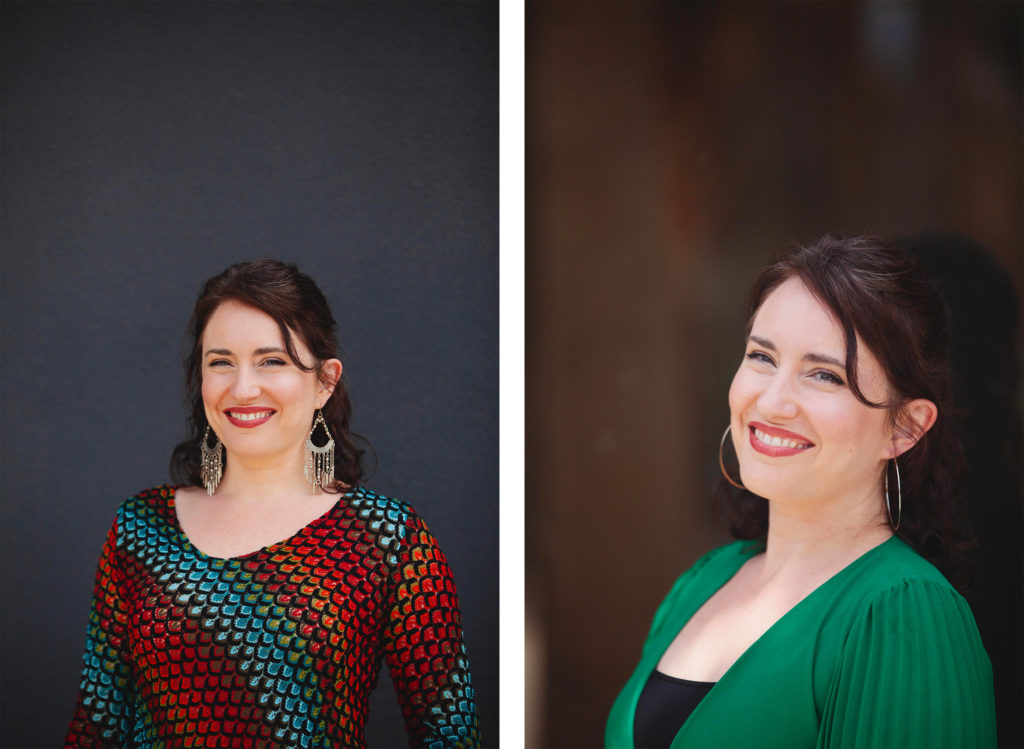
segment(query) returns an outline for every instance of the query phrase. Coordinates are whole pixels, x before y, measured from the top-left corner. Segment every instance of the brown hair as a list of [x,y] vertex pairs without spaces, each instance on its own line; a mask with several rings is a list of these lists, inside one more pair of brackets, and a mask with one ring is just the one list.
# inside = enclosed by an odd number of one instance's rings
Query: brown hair
[[[788,279],[797,277],[832,314],[845,334],[846,371],[853,396],[869,407],[886,409],[893,427],[903,429],[903,409],[911,400],[922,398],[932,401],[939,411],[936,422],[913,447],[898,457],[903,501],[898,535],[946,574],[952,583],[963,586],[968,580],[967,552],[973,544],[963,501],[966,469],[962,448],[956,432],[950,353],[949,313],[936,283],[923,272],[912,257],[878,237],[845,237],[829,234],[812,243],[791,245],[757,277],[747,306],[747,334],[762,303],[771,292]],[[715,492],[725,497],[731,531],[738,539],[764,538],[768,525],[767,502],[748,491],[733,492],[723,478]],[[875,403],[865,398],[857,380],[858,336],[879,362],[890,385],[891,401]],[[889,472],[890,494],[895,484],[895,473]]]
[[[200,291],[188,328],[192,348],[185,359],[188,438],[173,449],[170,465],[171,477],[175,482],[200,486],[200,444],[207,426],[201,391],[201,339],[208,320],[216,309],[226,301],[235,301],[266,313],[278,324],[288,355],[296,366],[307,372],[315,371],[326,386],[320,367],[326,359],[339,358],[335,322],[325,297],[312,279],[298,270],[296,266],[270,259],[262,259],[233,265],[206,282]],[[343,381],[339,379],[322,412],[335,441],[335,492],[343,485],[356,486],[365,476],[362,460],[365,450],[356,446],[356,442],[365,445],[365,441],[350,431],[351,404]],[[314,362],[307,365],[296,354],[293,331],[313,354]]]

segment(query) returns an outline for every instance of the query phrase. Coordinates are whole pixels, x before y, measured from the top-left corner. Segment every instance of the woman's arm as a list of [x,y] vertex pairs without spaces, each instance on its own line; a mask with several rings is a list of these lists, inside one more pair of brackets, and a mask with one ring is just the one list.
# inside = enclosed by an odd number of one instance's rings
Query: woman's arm
[[385,641],[385,656],[406,724],[410,745],[438,749],[451,747],[466,748],[480,746],[474,696],[462,635],[461,619],[454,582],[445,557],[423,521],[418,516],[409,515],[389,582],[390,604]]
[[829,688],[818,740],[818,747],[994,747],[996,743],[992,669],[967,602],[951,588],[931,581],[907,580],[878,597],[853,627],[844,646],[841,661]]
[[130,689],[130,669],[127,658],[127,643],[128,609],[121,594],[124,578],[117,551],[117,520],[108,534],[99,562],[86,637],[82,680],[76,707],[65,743],[65,747],[125,746],[132,718],[128,696]]

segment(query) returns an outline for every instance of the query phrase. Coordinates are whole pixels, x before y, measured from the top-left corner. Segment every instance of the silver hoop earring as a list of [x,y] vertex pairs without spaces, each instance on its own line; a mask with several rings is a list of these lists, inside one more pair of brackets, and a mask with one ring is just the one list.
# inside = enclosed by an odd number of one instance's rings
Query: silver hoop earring
[[[335,443],[321,412],[319,408],[305,444],[305,479],[313,487],[315,492],[319,493],[323,488],[332,486],[334,482],[335,454],[334,453]],[[313,441],[313,435],[318,425],[321,425],[327,438],[326,443],[322,446],[315,445]]]
[[884,485],[885,489],[886,508],[890,524],[894,531],[898,530],[901,521],[902,507],[901,484],[898,464],[895,457],[891,459],[895,468],[897,487],[897,515],[894,523],[893,518],[889,494],[888,469],[888,464],[886,465]]
[[730,484],[740,489],[746,489],[742,484],[735,481],[729,476],[724,465],[723,456],[723,450],[726,439],[731,429],[731,425],[728,425],[720,442],[719,455],[718,453],[720,469],[723,475]]
[[213,495],[223,476],[223,445],[214,432],[215,445],[211,447],[207,445],[208,438],[212,428],[208,425],[201,440],[201,458],[200,477],[209,495]]

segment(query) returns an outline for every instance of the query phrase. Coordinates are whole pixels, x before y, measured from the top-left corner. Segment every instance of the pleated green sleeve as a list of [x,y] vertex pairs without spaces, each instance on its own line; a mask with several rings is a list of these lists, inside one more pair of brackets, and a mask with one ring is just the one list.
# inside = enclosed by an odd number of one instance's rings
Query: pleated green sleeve
[[829,686],[818,741],[818,747],[992,747],[996,746],[994,700],[991,664],[981,642],[973,616],[965,600],[949,586],[932,580],[906,579],[878,595],[853,624]]

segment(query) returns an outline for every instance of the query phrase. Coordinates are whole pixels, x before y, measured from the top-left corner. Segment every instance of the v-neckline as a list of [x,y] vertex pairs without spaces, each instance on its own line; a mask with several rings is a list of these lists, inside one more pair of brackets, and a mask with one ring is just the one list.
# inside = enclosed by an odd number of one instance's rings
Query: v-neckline
[[[728,681],[739,665],[749,659],[751,652],[757,650],[762,642],[787,622],[796,611],[803,608],[858,567],[869,557],[884,547],[897,541],[898,537],[894,535],[865,552],[825,580],[784,613],[739,655],[696,706],[678,730],[670,745],[674,746],[676,742],[716,692],[721,692],[720,685]],[[651,666],[637,683],[630,715],[630,736],[634,735],[636,706],[641,692],[667,650],[676,637],[702,606],[733,578],[745,564],[759,553],[763,553],[763,548],[753,544],[750,549],[744,549],[739,552],[736,565],[720,571],[723,576],[710,592],[690,610],[685,620],[676,628],[667,633],[663,644],[659,644],[657,656],[651,660]]]
[[287,537],[245,553],[225,557],[207,553],[194,544],[181,524],[177,512],[177,494],[182,485],[173,485],[167,505],[169,510],[171,527],[177,535],[179,542],[186,551],[191,551],[194,556],[200,560],[215,564],[243,563],[265,553],[273,552],[294,542],[299,538],[307,536],[320,524],[335,513],[344,500],[352,496],[354,489],[350,488],[339,494],[337,500],[323,513],[316,517]]

